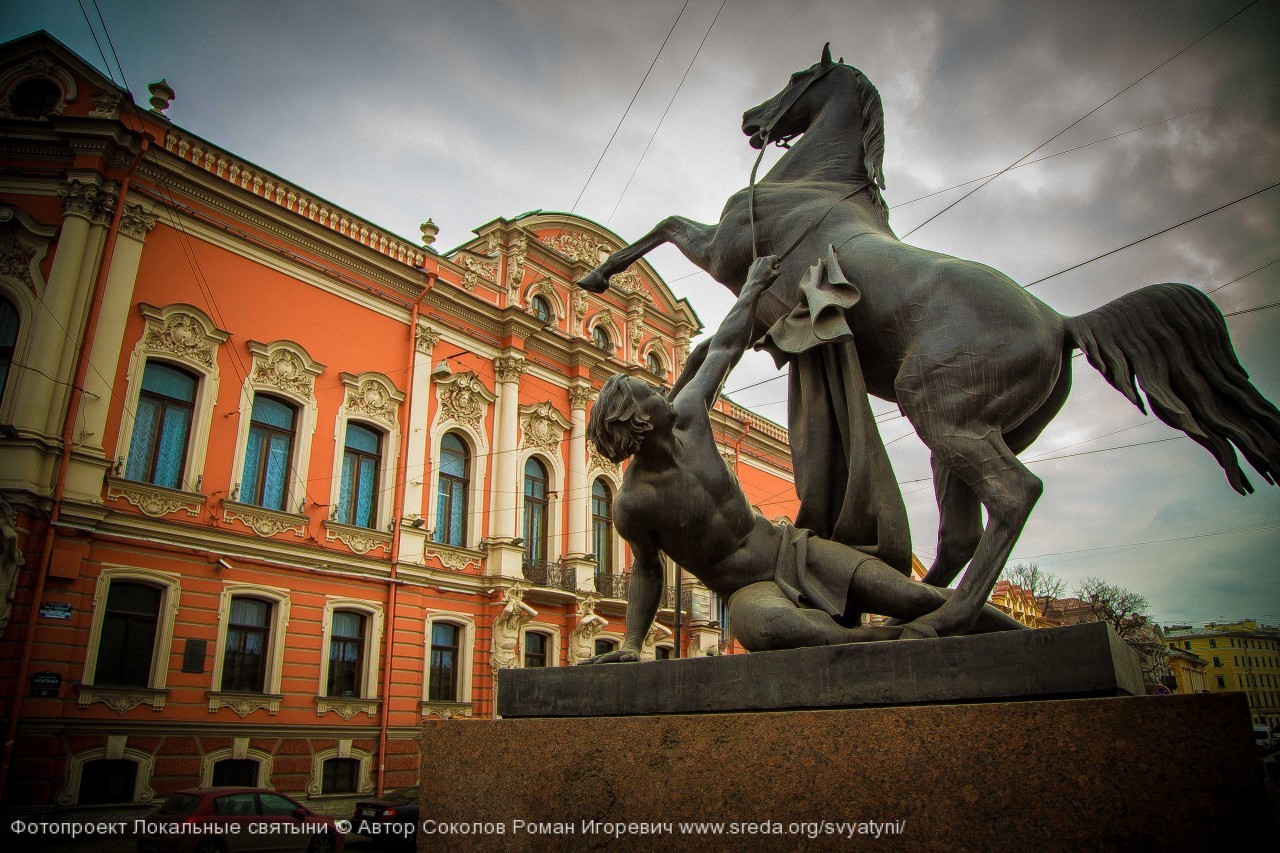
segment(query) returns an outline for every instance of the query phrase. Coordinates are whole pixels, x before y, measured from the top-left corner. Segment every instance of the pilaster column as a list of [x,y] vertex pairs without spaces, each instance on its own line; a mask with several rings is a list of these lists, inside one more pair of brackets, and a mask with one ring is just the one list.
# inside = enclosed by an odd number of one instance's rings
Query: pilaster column
[[595,396],[589,382],[579,381],[570,386],[569,393],[571,430],[570,434],[568,484],[568,504],[569,510],[566,564],[573,565],[577,573],[577,589],[593,589],[594,563],[583,559],[588,549],[589,505],[588,462],[586,431],[587,417],[586,406]]
[[414,332],[415,346],[412,394],[408,422],[409,437],[406,458],[406,486],[404,508],[405,516],[416,513],[426,517],[428,509],[424,502],[427,485],[427,465],[429,434],[429,407],[431,391],[431,376],[433,351],[441,336],[439,331],[420,321]]
[[120,357],[139,264],[146,235],[158,219],[140,204],[126,204],[121,216],[118,237],[105,283],[101,310],[90,354],[90,368],[85,380],[86,397],[82,407],[83,417],[76,435],[76,442],[81,448],[100,454],[102,450],[102,437],[112,396],[112,388]]
[[87,267],[92,271],[92,264],[86,262],[98,243],[90,235],[113,207],[114,197],[95,186],[74,179],[58,190],[64,201],[64,217],[43,299],[44,309],[36,313],[32,344],[24,377],[23,404],[15,413],[15,426],[55,436],[61,432],[61,419],[66,397],[66,386],[57,384],[59,379],[69,383],[71,378],[60,374],[65,349],[75,350],[77,329],[71,323],[83,270]]
[[489,538],[496,540],[510,540],[517,536],[516,512],[516,491],[520,485],[517,469],[519,380],[527,366],[524,357],[511,351],[494,359],[496,384],[495,427],[493,447],[494,463]]

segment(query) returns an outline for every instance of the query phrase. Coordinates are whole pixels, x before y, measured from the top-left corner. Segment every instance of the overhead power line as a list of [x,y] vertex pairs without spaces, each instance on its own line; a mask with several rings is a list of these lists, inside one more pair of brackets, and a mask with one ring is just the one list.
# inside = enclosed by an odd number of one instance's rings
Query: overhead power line
[[959,204],[998,177],[1012,169],[1024,160],[1078,125],[1090,116],[1097,112],[1182,55],[1212,34],[1257,4],[1261,0],[1254,0],[1220,23],[1100,104],[1020,157],[1007,167],[989,178],[909,231],[902,239],[908,237]]

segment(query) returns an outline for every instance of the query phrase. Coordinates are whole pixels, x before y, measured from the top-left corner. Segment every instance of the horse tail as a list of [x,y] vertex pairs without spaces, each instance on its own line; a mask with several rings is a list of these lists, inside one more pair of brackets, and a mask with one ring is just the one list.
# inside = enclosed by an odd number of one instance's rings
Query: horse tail
[[1197,289],[1183,284],[1168,283],[1149,286],[1125,295],[1093,311],[1066,319],[1067,333],[1106,380],[1142,411],[1147,411],[1135,385],[1135,377],[1157,418],[1180,430],[1209,451],[1226,473],[1229,484],[1240,494],[1252,493],[1253,487],[1239,467],[1233,445],[1270,485],[1280,481],[1280,413],[1249,381],[1234,352],[1223,316],[1213,301]]

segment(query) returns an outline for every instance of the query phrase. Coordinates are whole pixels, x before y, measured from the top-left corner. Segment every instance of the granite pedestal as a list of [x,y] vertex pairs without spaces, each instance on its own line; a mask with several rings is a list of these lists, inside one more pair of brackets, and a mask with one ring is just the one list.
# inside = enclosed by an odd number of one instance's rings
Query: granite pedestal
[[[954,849],[1207,848],[1271,830],[1244,694],[1154,697],[1129,696],[1131,653],[1114,645],[1106,630],[1022,632],[1027,647],[1058,649],[1062,667],[1043,657],[1037,666],[1060,674],[1023,672],[1013,680],[1039,699],[998,697],[991,674],[1008,663],[992,657],[972,671],[969,642],[989,638],[878,644],[902,648],[845,647],[722,658],[501,673],[499,706],[514,719],[429,722],[424,728],[421,849],[667,849],[696,850],[878,848],[899,850]],[[611,716],[574,715],[556,680],[568,678]],[[737,709],[752,701],[772,709],[723,713],[712,697],[726,694]],[[764,682],[782,677],[800,704],[781,711],[787,696]],[[1112,674],[1062,676],[1082,666],[1082,655]],[[615,688],[633,700],[611,701],[606,691]],[[822,710],[812,707],[822,696],[838,706]],[[628,674],[646,688],[627,688]]]

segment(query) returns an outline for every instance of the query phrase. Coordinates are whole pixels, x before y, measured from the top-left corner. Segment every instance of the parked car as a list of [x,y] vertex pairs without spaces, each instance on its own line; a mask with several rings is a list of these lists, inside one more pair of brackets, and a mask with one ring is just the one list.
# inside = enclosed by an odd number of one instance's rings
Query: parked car
[[351,821],[351,832],[366,837],[409,846],[413,845],[419,823],[419,787],[408,787],[387,791],[382,798],[357,802]]
[[138,853],[235,853],[239,851],[297,851],[301,853],[339,853],[346,838],[332,818],[313,811],[287,796],[266,789],[238,787],[189,788],[170,795],[158,810],[147,815],[143,832],[137,836]]

